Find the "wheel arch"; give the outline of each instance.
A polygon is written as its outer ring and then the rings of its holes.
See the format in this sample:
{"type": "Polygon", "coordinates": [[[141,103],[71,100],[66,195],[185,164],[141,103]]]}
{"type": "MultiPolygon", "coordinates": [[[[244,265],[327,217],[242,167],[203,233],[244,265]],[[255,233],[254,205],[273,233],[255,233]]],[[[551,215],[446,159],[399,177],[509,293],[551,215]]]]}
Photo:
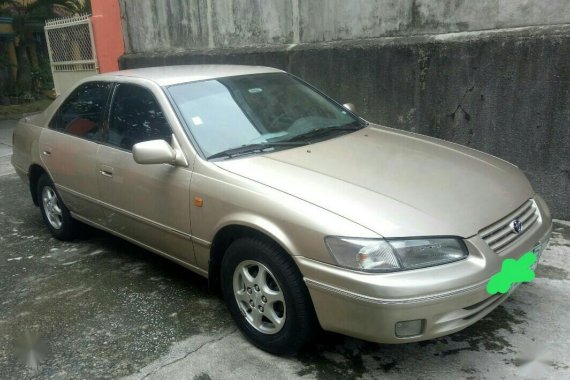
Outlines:
{"type": "Polygon", "coordinates": [[[252,226],[234,223],[226,225],[219,229],[216,233],[210,247],[210,254],[208,266],[208,277],[210,289],[216,292],[220,292],[221,263],[227,249],[235,240],[245,237],[249,237],[261,240],[274,246],[289,257],[292,255],[289,249],[287,249],[285,244],[273,235],[268,232],[252,226]]]}
{"type": "Polygon", "coordinates": [[[33,202],[35,206],[39,206],[39,201],[37,197],[37,185],[40,177],[44,174],[49,175],[47,171],[41,166],[37,164],[32,164],[29,169],[28,173],[29,181],[29,187],[33,202]]]}

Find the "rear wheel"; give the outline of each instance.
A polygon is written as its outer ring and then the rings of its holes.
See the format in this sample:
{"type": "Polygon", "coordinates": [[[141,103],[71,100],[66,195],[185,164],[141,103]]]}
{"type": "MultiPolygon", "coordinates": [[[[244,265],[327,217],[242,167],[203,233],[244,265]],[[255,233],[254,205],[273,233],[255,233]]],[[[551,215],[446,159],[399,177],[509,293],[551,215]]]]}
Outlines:
{"type": "Polygon", "coordinates": [[[251,238],[241,238],[232,243],[225,254],[222,263],[222,290],[231,315],[240,329],[251,342],[263,350],[276,354],[294,354],[312,339],[318,328],[309,294],[296,265],[281,249],[267,242],[251,238]]]}
{"type": "Polygon", "coordinates": [[[45,173],[38,179],[37,192],[37,197],[44,221],[53,236],[60,240],[71,240],[76,236],[77,222],[71,216],[68,210],[60,198],[51,179],[45,173]]]}

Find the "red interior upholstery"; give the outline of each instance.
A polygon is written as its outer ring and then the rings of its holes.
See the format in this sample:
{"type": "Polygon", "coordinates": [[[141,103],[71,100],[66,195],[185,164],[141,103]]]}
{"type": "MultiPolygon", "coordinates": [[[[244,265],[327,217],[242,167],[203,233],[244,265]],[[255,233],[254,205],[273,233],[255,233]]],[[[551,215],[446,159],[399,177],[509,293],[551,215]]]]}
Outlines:
{"type": "Polygon", "coordinates": [[[66,132],[78,136],[84,136],[92,130],[96,125],[96,123],[90,120],[83,118],[76,118],[68,124],[66,128],[66,132]]]}

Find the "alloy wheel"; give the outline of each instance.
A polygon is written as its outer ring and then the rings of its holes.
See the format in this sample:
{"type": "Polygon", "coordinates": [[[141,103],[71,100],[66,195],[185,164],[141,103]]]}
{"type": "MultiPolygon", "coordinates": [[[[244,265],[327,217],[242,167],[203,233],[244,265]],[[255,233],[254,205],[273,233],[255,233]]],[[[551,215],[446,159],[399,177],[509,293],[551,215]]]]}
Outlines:
{"type": "Polygon", "coordinates": [[[63,216],[62,212],[57,195],[53,189],[49,186],[45,186],[42,191],[42,202],[45,213],[48,220],[51,226],[57,230],[61,229],[63,222],[63,216]]]}
{"type": "Polygon", "coordinates": [[[276,334],[283,328],[286,318],[286,311],[284,295],[281,287],[269,269],[264,265],[257,261],[251,260],[246,260],[241,262],[235,269],[233,277],[233,288],[235,299],[242,314],[250,325],[260,332],[267,334],[276,334]]]}

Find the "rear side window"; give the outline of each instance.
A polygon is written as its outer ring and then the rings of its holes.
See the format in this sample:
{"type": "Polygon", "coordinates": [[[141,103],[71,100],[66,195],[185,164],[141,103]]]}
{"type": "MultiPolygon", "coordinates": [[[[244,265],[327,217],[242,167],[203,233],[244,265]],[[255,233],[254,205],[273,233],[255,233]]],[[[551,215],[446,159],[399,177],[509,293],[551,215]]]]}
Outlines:
{"type": "Polygon", "coordinates": [[[106,142],[111,145],[130,151],[133,145],[137,143],[151,140],[162,139],[166,141],[170,144],[171,140],[172,132],[161,108],[152,93],[148,90],[139,86],[127,84],[120,84],[116,90],[112,103],[109,123],[108,134],[106,137],[106,142]]]}
{"type": "Polygon", "coordinates": [[[111,83],[101,82],[89,82],[78,87],[63,103],[50,122],[50,128],[69,134],[91,140],[97,140],[103,119],[103,115],[111,87],[111,83]]]}

